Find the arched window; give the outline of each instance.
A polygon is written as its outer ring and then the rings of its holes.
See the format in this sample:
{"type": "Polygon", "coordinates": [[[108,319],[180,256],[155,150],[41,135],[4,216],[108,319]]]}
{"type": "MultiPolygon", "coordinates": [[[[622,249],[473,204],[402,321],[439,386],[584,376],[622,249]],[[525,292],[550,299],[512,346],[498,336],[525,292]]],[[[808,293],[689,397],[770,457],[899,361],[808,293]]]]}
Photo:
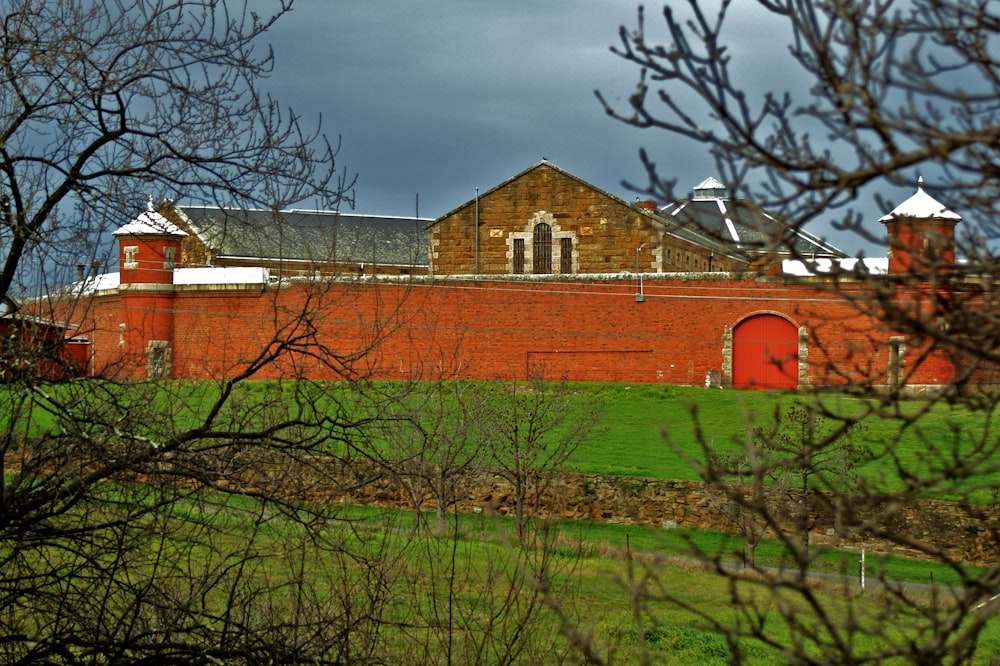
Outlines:
{"type": "Polygon", "coordinates": [[[545,211],[535,212],[522,229],[509,231],[506,238],[507,252],[507,270],[512,274],[532,273],[537,274],[552,274],[556,271],[560,274],[569,275],[579,271],[578,260],[575,249],[577,232],[560,228],[552,214],[545,211]]]}
{"type": "Polygon", "coordinates": [[[546,223],[540,223],[535,226],[533,236],[533,266],[535,274],[547,274],[552,272],[552,233],[551,226],[546,223]]]}

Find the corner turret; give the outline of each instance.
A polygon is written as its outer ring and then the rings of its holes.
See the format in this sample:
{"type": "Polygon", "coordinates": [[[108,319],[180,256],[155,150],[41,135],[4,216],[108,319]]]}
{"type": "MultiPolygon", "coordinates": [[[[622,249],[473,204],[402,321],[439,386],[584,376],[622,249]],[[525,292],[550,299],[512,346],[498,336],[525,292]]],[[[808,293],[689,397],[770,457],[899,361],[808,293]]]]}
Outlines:
{"type": "Polygon", "coordinates": [[[147,203],[147,210],[129,223],[112,233],[119,241],[119,257],[122,285],[131,284],[173,284],[173,274],[176,260],[180,257],[180,249],[181,239],[189,235],[154,209],[152,198],[147,203]]]}
{"type": "Polygon", "coordinates": [[[151,197],[145,212],[113,233],[119,240],[121,319],[119,326],[119,347],[132,376],[158,379],[171,377],[174,329],[174,276],[175,262],[180,256],[181,239],[188,234],[155,211],[151,197]]]}
{"type": "Polygon", "coordinates": [[[888,274],[925,274],[931,270],[949,270],[955,263],[954,242],[954,227],[962,218],[925,192],[922,178],[919,178],[917,192],[879,220],[887,226],[888,246],[888,274]]]}

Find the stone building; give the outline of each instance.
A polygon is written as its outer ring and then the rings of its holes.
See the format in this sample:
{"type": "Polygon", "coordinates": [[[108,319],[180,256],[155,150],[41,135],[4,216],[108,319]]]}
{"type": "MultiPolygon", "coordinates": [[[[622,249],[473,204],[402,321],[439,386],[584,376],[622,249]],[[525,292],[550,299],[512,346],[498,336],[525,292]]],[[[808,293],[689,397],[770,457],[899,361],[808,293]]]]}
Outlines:
{"type": "Polygon", "coordinates": [[[762,208],[744,200],[731,198],[727,190],[712,177],[698,185],[691,200],[662,206],[646,201],[629,203],[543,160],[437,219],[428,228],[430,247],[430,273],[437,275],[506,275],[539,274],[566,275],[621,273],[693,273],[753,270],[764,272],[789,257],[844,258],[844,253],[818,238],[798,229],[790,235],[790,247],[768,247],[764,240],[773,237],[781,223],[762,208]]]}

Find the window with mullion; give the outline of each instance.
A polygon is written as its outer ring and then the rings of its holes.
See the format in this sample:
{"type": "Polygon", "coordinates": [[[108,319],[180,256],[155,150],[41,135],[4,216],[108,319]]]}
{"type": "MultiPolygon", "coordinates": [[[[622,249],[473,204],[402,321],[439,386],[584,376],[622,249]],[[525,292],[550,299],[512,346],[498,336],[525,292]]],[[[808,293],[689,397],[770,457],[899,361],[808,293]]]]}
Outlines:
{"type": "Polygon", "coordinates": [[[573,243],[573,239],[569,237],[560,238],[560,274],[569,274],[573,273],[572,251],[573,243]]]}
{"type": "Polygon", "coordinates": [[[535,226],[533,237],[533,272],[536,274],[547,274],[552,272],[552,233],[550,225],[544,223],[540,223],[535,226]]]}

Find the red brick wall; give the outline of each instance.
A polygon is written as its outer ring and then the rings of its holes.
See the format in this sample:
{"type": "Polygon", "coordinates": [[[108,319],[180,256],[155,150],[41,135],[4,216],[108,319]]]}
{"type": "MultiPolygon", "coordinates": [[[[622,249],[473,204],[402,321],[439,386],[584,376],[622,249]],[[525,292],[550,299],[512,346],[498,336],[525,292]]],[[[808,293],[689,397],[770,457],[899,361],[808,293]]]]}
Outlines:
{"type": "Polygon", "coordinates": [[[165,265],[166,260],[164,249],[168,247],[174,249],[174,262],[179,261],[181,255],[180,248],[180,238],[175,236],[120,236],[119,241],[119,265],[122,269],[121,274],[122,283],[145,283],[168,284],[173,282],[173,268],[165,265]],[[135,268],[126,268],[126,247],[136,247],[135,268]]]}
{"type": "MultiPolygon", "coordinates": [[[[726,328],[757,312],[777,312],[808,332],[808,383],[820,385],[867,379],[881,385],[887,380],[889,332],[848,304],[844,296],[863,294],[841,286],[837,293],[771,278],[700,277],[689,279],[662,276],[645,280],[642,303],[636,302],[636,284],[630,279],[586,280],[417,280],[410,282],[350,282],[306,284],[261,292],[179,290],[174,299],[174,333],[172,359],[175,377],[221,377],[242,372],[263,354],[279,351],[276,340],[292,341],[277,362],[266,365],[255,377],[285,376],[302,372],[313,377],[335,377],[346,366],[382,378],[459,376],[471,378],[524,377],[530,367],[544,368],[547,378],[703,385],[707,372],[723,369],[723,338],[726,328]],[[371,351],[361,359],[351,356],[371,346],[371,351]]],[[[124,318],[118,296],[99,298],[79,332],[92,334],[98,368],[116,368],[130,349],[119,347],[117,326],[124,318]]],[[[909,384],[936,384],[948,381],[953,372],[948,360],[934,355],[918,364],[920,345],[908,339],[904,366],[909,384]]],[[[131,319],[153,322],[153,312],[145,311],[131,319]]],[[[148,303],[142,308],[160,308],[164,305],[148,303]]]]}
{"type": "Polygon", "coordinates": [[[948,266],[954,263],[954,223],[932,223],[928,221],[914,221],[906,219],[898,219],[887,222],[887,230],[889,249],[889,265],[888,269],[890,273],[925,272],[937,262],[948,266]]]}

